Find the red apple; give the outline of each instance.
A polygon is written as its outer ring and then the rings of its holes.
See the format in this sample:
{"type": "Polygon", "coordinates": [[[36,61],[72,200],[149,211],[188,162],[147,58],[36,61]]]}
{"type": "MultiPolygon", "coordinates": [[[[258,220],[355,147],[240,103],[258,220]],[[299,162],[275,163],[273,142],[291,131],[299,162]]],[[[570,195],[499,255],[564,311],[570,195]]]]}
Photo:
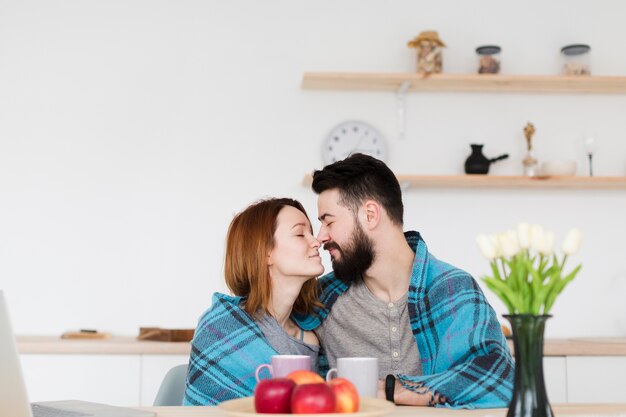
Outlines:
{"type": "Polygon", "coordinates": [[[297,414],[303,414],[334,413],[336,406],[336,399],[330,387],[325,383],[315,383],[313,384],[307,384],[297,385],[292,393],[291,406],[292,413],[297,414]]]}
{"type": "Polygon", "coordinates": [[[292,372],[286,376],[289,379],[293,380],[297,385],[317,383],[323,383],[324,379],[318,374],[314,372],[306,370],[298,370],[292,372]]]}
{"type": "Polygon", "coordinates": [[[335,378],[328,382],[328,384],[335,395],[336,399],[336,413],[351,413],[359,411],[359,396],[356,387],[348,380],[344,378],[335,378]]]}
{"type": "Polygon", "coordinates": [[[254,392],[254,399],[255,409],[257,413],[291,413],[291,399],[295,384],[292,380],[285,378],[275,378],[260,381],[257,385],[254,392]]]}

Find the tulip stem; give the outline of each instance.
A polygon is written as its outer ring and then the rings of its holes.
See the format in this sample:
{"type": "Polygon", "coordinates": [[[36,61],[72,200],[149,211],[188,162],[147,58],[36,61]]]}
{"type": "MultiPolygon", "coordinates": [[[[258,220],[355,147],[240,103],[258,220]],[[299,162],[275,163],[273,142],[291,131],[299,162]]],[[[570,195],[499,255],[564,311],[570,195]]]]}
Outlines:
{"type": "Polygon", "coordinates": [[[504,278],[505,282],[508,278],[508,274],[507,276],[504,260],[503,258],[499,258],[502,270],[502,274],[504,278]]]}

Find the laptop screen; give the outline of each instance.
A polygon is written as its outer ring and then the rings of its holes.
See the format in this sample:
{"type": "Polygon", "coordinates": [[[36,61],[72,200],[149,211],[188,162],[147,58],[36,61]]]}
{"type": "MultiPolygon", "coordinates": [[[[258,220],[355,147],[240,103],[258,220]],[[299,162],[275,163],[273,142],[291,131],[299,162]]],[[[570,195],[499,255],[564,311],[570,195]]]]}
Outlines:
{"type": "Polygon", "coordinates": [[[12,330],[4,293],[0,290],[0,402],[0,416],[25,417],[32,417],[31,408],[27,395],[14,336],[12,330]]]}
{"type": "MultiPolygon", "coordinates": [[[[6,300],[2,291],[0,291],[0,417],[33,417],[32,409],[28,399],[26,388],[22,372],[14,335],[12,331],[6,300]]],[[[105,417],[147,417],[156,416],[154,412],[121,407],[115,407],[104,404],[73,400],[75,401],[58,401],[35,404],[35,415],[62,415],[77,415],[76,412],[85,415],[105,417]]]]}

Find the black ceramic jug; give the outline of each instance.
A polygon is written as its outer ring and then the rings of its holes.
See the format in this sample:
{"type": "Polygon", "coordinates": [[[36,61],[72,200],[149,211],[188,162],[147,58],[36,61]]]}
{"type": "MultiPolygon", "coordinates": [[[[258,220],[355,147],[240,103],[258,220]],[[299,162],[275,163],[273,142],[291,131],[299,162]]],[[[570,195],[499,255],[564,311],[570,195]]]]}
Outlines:
{"type": "Polygon", "coordinates": [[[492,159],[489,159],[483,155],[482,150],[484,145],[480,144],[471,144],[472,152],[465,162],[465,174],[487,174],[491,163],[508,158],[509,156],[508,154],[504,154],[492,159]]]}

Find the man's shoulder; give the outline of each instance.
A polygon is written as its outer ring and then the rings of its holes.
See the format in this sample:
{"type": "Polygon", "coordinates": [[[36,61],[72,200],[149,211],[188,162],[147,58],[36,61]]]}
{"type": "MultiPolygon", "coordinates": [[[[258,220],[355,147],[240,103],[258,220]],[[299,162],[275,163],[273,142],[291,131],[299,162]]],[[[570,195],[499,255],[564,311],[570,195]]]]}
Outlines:
{"type": "Polygon", "coordinates": [[[423,289],[424,293],[429,295],[431,301],[436,299],[445,300],[456,297],[463,293],[468,294],[473,294],[481,298],[483,297],[482,290],[473,276],[468,272],[447,262],[438,259],[431,255],[429,257],[427,273],[423,282],[423,289]]]}
{"type": "Polygon", "coordinates": [[[422,288],[423,291],[429,292],[435,288],[440,287],[458,288],[477,287],[477,283],[471,274],[464,270],[448,262],[441,260],[432,254],[420,238],[418,241],[419,245],[416,249],[416,257],[412,277],[412,283],[415,288],[422,288]]]}

